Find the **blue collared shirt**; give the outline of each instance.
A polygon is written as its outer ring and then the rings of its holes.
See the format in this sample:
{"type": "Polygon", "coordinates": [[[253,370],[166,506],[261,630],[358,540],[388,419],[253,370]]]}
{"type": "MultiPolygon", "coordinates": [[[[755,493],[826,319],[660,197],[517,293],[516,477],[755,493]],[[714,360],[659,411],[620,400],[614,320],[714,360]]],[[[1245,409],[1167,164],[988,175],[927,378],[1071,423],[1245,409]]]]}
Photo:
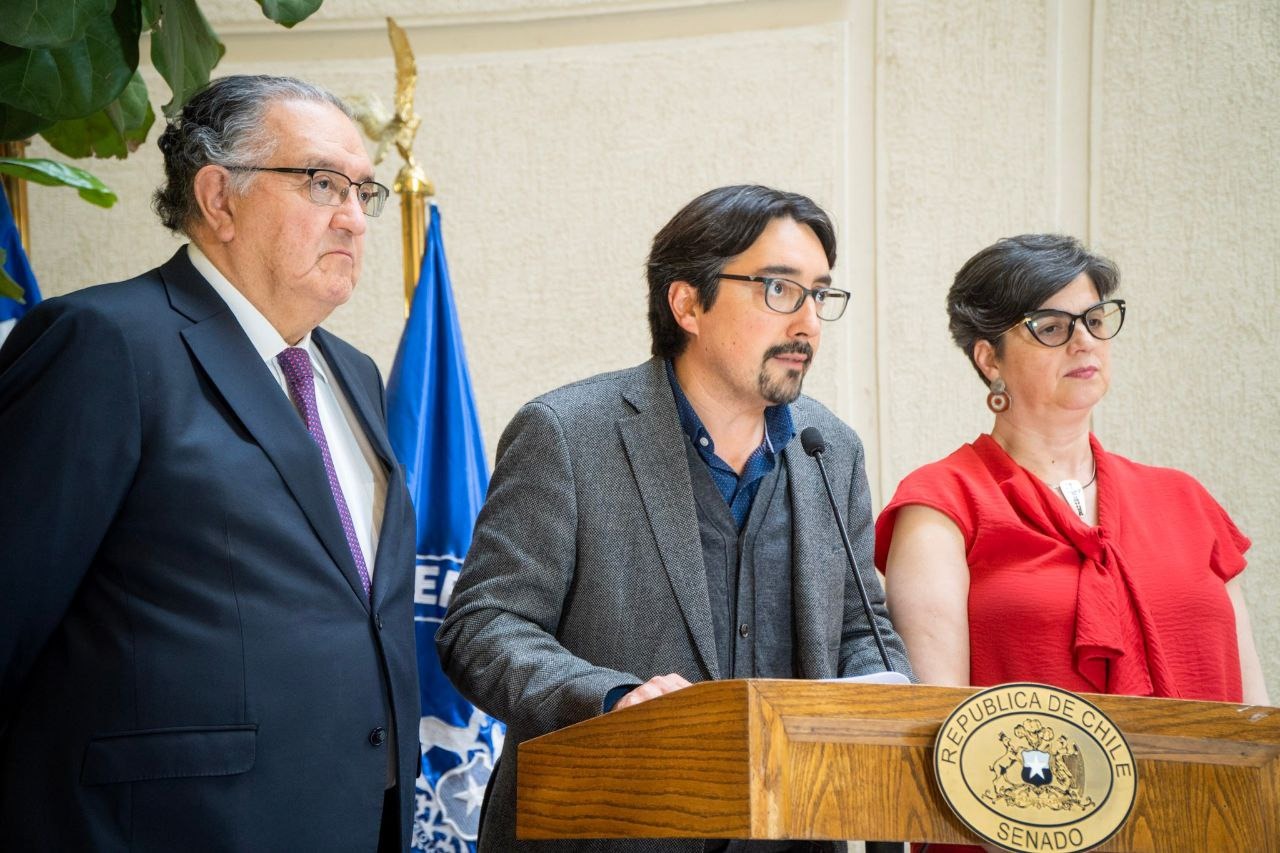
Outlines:
{"type": "Polygon", "coordinates": [[[713,480],[729,507],[739,530],[743,527],[762,479],[773,470],[778,455],[796,433],[789,405],[781,404],[767,407],[764,412],[765,428],[763,440],[748,458],[741,476],[716,454],[714,441],[680,387],[671,360],[666,360],[667,375],[672,389],[678,416],[683,430],[689,437],[702,460],[706,463],[713,480]]]}

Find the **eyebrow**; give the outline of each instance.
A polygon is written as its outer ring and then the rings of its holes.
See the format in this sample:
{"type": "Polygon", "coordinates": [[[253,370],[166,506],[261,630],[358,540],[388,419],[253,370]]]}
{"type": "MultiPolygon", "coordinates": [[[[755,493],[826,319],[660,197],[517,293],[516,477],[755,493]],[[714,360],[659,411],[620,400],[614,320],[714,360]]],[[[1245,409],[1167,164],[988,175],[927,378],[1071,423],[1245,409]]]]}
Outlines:
{"type": "Polygon", "coordinates": [[[1058,313],[1073,316],[1081,316],[1111,300],[1102,300],[1086,307],[1083,311],[1079,312],[1072,311],[1064,308],[1042,308],[1036,309],[1026,312],[1028,315],[1033,314],[1048,312],[1058,313]]]}
{"type": "MultiPolygon", "coordinates": [[[[770,265],[758,269],[755,274],[759,276],[774,276],[794,278],[799,277],[801,274],[797,268],[785,265],[770,265]]],[[[832,278],[830,274],[825,274],[814,279],[815,283],[827,286],[832,283],[832,278]]]]}
{"type": "MultiPolygon", "coordinates": [[[[316,158],[307,158],[307,162],[313,164],[308,168],[316,168],[331,171],[347,176],[339,164],[332,160],[322,157],[316,158]]],[[[359,183],[374,181],[375,177],[371,173],[364,177],[356,177],[354,182],[359,183]]]]}

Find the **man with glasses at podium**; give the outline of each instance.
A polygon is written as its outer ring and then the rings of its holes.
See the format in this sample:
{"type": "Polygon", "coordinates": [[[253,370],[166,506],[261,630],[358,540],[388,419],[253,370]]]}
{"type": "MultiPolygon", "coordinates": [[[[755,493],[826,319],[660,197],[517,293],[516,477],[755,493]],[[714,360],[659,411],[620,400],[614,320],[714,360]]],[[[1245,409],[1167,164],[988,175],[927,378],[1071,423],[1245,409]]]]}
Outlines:
{"type": "Polygon", "coordinates": [[[688,204],[655,237],[647,266],[652,358],[639,366],[593,377],[550,392],[523,406],[502,436],[490,490],[437,641],[447,674],[471,701],[508,725],[508,737],[487,798],[480,838],[481,851],[741,851],[787,853],[833,850],[831,842],[690,840],[518,842],[515,837],[516,756],[521,741],[706,680],[738,678],[833,678],[893,669],[910,673],[903,647],[888,620],[872,563],[872,518],[861,443],[853,431],[821,405],[799,393],[827,323],[842,317],[850,294],[832,285],[836,235],[827,214],[808,198],[759,186],[732,186],[709,191],[688,204]],[[847,526],[870,606],[863,606],[815,460],[806,457],[798,435],[810,427],[821,432],[834,495],[847,526]],[[883,637],[883,654],[872,633],[873,620],[883,637]]]}

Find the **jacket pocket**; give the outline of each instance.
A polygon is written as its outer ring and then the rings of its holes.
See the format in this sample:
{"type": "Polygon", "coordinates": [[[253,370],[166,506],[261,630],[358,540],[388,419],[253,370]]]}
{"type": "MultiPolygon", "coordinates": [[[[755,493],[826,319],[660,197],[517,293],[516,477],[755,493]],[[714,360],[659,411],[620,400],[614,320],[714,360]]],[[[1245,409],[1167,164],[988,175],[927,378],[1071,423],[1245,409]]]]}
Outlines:
{"type": "Polygon", "coordinates": [[[256,756],[256,724],[156,729],[116,733],[94,737],[87,747],[81,773],[81,784],[96,785],[187,777],[229,776],[246,772],[253,767],[256,756]]]}

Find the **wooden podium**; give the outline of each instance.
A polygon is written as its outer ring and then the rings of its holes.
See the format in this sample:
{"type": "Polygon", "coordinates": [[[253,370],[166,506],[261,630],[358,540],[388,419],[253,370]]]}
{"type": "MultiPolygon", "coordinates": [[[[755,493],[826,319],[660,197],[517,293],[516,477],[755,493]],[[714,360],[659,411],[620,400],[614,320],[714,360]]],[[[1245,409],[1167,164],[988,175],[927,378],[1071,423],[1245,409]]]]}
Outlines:
{"type": "MultiPolygon", "coordinates": [[[[519,747],[517,836],[523,839],[668,837],[862,839],[975,843],[976,839],[952,813],[936,788],[932,766],[933,743],[941,722],[976,689],[779,680],[735,680],[704,683],[528,741],[519,747]]],[[[1102,851],[1280,851],[1280,708],[1088,694],[1089,698],[1121,728],[1137,760],[1139,781],[1134,811],[1102,851]]]]}

